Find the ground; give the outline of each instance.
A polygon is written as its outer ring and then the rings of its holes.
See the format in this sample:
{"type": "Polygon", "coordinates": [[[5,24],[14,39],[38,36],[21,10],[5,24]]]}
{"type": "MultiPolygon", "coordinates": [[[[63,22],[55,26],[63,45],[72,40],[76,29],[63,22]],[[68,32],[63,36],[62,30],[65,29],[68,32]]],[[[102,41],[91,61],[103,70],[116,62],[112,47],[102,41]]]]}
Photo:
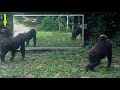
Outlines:
{"type": "Polygon", "coordinates": [[[30,29],[30,27],[26,27],[22,24],[14,24],[14,36],[18,35],[20,33],[24,33],[29,31],[30,29]]]}
{"type": "MultiPolygon", "coordinates": [[[[83,48],[81,46],[81,48],[77,50],[59,51],[51,51],[47,52],[39,51],[26,51],[26,54],[25,61],[21,61],[21,54],[19,51],[17,52],[13,62],[10,61],[11,54],[9,52],[6,56],[6,62],[4,63],[0,62],[0,78],[120,78],[120,55],[119,57],[120,51],[120,47],[113,47],[113,58],[112,67],[110,71],[108,71],[106,70],[107,64],[107,60],[108,59],[104,58],[99,66],[95,68],[95,72],[90,72],[92,71],[86,72],[85,73],[85,68],[88,63],[88,54],[91,47],[89,44],[88,46],[87,46],[83,48]]],[[[39,31],[41,32],[37,32],[37,46],[78,46],[81,39],[78,37],[76,41],[71,41],[69,38],[68,40],[69,34],[68,32],[66,36],[65,34],[67,33],[59,32],[49,32],[39,31]],[[51,37],[51,35],[56,35],[53,37],[51,37]],[[59,42],[61,43],[58,43],[59,42]]],[[[32,41],[30,41],[30,46],[32,45],[32,41]]]]}
{"type": "Polygon", "coordinates": [[[27,51],[25,61],[20,61],[21,56],[20,52],[17,53],[15,58],[13,62],[12,63],[9,59],[10,57],[10,53],[7,54],[5,63],[1,63],[0,61],[0,77],[9,78],[7,77],[14,78],[35,78],[120,78],[120,69],[119,52],[120,48],[117,48],[113,50],[113,61],[111,71],[107,71],[106,69],[107,65],[107,60],[106,58],[102,60],[102,64],[95,68],[96,71],[94,72],[88,71],[90,72],[85,72],[85,66],[87,65],[88,61],[88,56],[89,48],[87,47],[77,50],[67,51],[59,51],[43,52],[37,51],[31,52],[33,51],[27,51]]]}

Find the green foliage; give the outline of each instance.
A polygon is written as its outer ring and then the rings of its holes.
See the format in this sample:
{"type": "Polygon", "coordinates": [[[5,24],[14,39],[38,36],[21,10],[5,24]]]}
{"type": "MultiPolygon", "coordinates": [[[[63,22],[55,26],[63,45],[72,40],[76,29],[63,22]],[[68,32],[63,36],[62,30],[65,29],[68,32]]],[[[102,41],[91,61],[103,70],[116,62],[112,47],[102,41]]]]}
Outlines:
{"type": "Polygon", "coordinates": [[[17,23],[21,24],[22,22],[22,17],[18,16],[16,17],[14,17],[15,23],[17,23]]]}
{"type": "Polygon", "coordinates": [[[38,29],[40,30],[47,31],[58,30],[58,26],[57,17],[51,17],[53,18],[49,17],[44,17],[44,19],[43,19],[41,24],[39,24],[38,29]]]}
{"type": "Polygon", "coordinates": [[[97,38],[99,37],[99,35],[103,34],[104,30],[105,32],[105,27],[102,25],[100,21],[98,21],[96,28],[93,34],[94,37],[97,38]]]}
{"type": "Polygon", "coordinates": [[[120,18],[120,13],[118,12],[91,12],[93,13],[89,12],[87,13],[85,13],[85,23],[89,24],[88,25],[87,29],[88,28],[85,32],[85,39],[86,41],[91,39],[92,38],[97,39],[95,38],[99,37],[99,35],[104,33],[105,34],[110,38],[112,38],[116,32],[120,32],[120,20],[119,16],[120,18]]]}
{"type": "Polygon", "coordinates": [[[115,47],[120,46],[120,32],[119,32],[115,34],[112,39],[113,43],[113,44],[115,47]]]}
{"type": "Polygon", "coordinates": [[[45,16],[44,19],[43,18],[41,22],[37,27],[37,31],[40,31],[38,30],[43,31],[58,31],[59,29],[59,20],[60,22],[60,31],[66,31],[66,17],[60,17],[60,21],[58,18],[58,16],[50,16],[52,17],[48,16],[45,16]]]}

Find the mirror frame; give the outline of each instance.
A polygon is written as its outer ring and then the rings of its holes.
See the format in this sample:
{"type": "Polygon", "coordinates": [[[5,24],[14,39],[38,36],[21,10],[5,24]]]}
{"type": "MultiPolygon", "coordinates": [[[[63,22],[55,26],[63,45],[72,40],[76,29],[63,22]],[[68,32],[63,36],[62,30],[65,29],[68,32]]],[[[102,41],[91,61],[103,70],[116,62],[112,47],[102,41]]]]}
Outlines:
{"type": "MultiPolygon", "coordinates": [[[[84,26],[85,28],[84,24],[85,26],[84,21],[84,14],[14,14],[13,17],[13,37],[14,35],[14,17],[21,16],[67,16],[65,17],[70,16],[81,16],[82,18],[82,48],[84,45],[84,26]]],[[[41,48],[38,47],[25,47],[29,49],[27,50],[36,50],[41,48]],[[34,48],[36,49],[33,49],[34,48]]],[[[79,47],[65,47],[69,49],[72,48],[81,48],[79,47]]],[[[58,47],[56,47],[56,48],[60,48],[58,47]]],[[[64,47],[63,47],[64,49],[66,48],[64,47]]],[[[45,48],[44,46],[43,48],[45,48]]],[[[47,48],[48,48],[48,47],[47,46],[47,48]]],[[[52,47],[51,46],[51,48],[52,48],[52,47]]],[[[55,48],[55,47],[54,47],[54,48],[55,48]]]]}

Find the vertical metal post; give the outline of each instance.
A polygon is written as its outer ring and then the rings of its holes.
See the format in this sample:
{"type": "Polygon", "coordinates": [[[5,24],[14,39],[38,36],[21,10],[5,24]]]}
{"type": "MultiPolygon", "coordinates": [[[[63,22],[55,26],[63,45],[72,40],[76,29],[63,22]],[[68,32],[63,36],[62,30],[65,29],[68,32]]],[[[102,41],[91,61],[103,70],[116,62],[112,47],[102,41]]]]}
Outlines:
{"type": "Polygon", "coordinates": [[[59,26],[59,32],[61,29],[61,23],[60,18],[62,17],[58,16],[58,20],[59,26]]]}
{"type": "Polygon", "coordinates": [[[67,17],[67,32],[68,30],[68,21],[69,23],[68,15],[67,17]]]}
{"type": "Polygon", "coordinates": [[[74,16],[72,16],[72,32],[74,29],[74,16]]]}
{"type": "Polygon", "coordinates": [[[82,46],[84,46],[84,14],[82,17],[82,46]]]}

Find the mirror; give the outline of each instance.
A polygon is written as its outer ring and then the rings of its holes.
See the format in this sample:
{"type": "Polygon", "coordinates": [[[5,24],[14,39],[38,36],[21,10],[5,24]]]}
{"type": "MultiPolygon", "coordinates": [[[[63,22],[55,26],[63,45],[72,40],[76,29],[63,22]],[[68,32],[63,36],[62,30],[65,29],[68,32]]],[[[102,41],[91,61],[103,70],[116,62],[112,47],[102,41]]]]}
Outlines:
{"type": "MultiPolygon", "coordinates": [[[[20,33],[25,33],[32,29],[35,29],[37,33],[36,38],[36,47],[78,47],[84,44],[84,15],[82,14],[51,14],[37,15],[31,14],[33,15],[13,15],[13,25],[14,31],[13,29],[14,35],[14,37],[20,33]]],[[[33,40],[30,40],[29,45],[29,47],[32,47],[33,45],[33,40]]]]}

